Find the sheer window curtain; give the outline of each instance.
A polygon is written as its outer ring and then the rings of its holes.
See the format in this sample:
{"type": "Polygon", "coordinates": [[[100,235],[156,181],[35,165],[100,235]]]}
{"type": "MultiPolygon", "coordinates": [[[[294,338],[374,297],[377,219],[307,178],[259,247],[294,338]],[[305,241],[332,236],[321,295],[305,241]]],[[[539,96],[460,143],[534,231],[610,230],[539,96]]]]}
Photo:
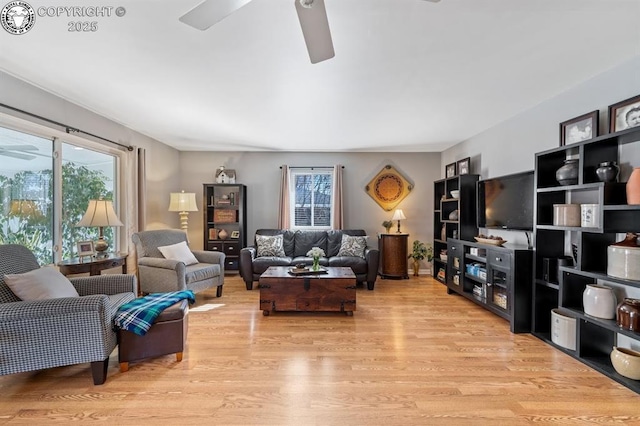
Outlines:
{"type": "MultiPolygon", "coordinates": [[[[334,166],[333,175],[333,183],[332,200],[333,212],[331,225],[333,229],[343,229],[344,224],[343,205],[343,166],[339,164],[334,166]]],[[[278,229],[289,229],[291,224],[290,211],[290,197],[289,186],[290,182],[289,169],[288,165],[282,165],[279,205],[278,220],[278,229]]]]}
{"type": "Polygon", "coordinates": [[[281,171],[280,194],[279,200],[278,223],[278,229],[289,229],[291,224],[290,217],[290,210],[289,206],[290,202],[289,189],[289,167],[286,165],[281,165],[281,171]]]}
{"type": "MultiPolygon", "coordinates": [[[[134,233],[145,229],[146,225],[146,153],[144,148],[137,148],[128,155],[127,173],[126,182],[132,182],[133,184],[127,186],[126,205],[127,225],[125,239],[126,237],[129,257],[135,259],[136,256],[135,247],[131,241],[131,237],[134,233]]],[[[137,273],[137,262],[128,260],[127,265],[128,273],[137,273]]]]}
{"type": "Polygon", "coordinates": [[[343,229],[344,224],[343,209],[343,166],[339,164],[334,166],[333,179],[332,206],[333,206],[332,229],[337,229],[335,230],[343,229]]]}

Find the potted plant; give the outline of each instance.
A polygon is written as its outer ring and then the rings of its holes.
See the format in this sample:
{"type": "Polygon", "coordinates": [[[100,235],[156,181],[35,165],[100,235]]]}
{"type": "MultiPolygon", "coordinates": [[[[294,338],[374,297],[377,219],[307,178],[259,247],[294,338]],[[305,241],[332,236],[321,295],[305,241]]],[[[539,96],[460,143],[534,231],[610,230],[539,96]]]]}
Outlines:
{"type": "Polygon", "coordinates": [[[419,261],[426,259],[430,262],[433,258],[433,249],[430,245],[428,246],[424,243],[418,240],[414,240],[412,252],[407,257],[413,260],[413,266],[414,276],[419,276],[419,261]]]}
{"type": "Polygon", "coordinates": [[[386,220],[382,222],[382,226],[385,227],[386,231],[386,233],[390,233],[390,230],[393,225],[393,222],[389,220],[386,220]]]}

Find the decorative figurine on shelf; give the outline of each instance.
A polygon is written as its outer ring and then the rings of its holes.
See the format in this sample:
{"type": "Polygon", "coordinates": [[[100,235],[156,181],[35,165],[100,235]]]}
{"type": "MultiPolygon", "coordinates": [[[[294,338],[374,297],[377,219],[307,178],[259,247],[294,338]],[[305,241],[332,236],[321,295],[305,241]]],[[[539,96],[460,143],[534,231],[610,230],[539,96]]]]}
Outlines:
{"type": "Polygon", "coordinates": [[[225,166],[220,166],[216,171],[215,178],[217,183],[229,183],[231,184],[236,183],[236,175],[235,170],[229,169],[225,169],[225,166]]]}

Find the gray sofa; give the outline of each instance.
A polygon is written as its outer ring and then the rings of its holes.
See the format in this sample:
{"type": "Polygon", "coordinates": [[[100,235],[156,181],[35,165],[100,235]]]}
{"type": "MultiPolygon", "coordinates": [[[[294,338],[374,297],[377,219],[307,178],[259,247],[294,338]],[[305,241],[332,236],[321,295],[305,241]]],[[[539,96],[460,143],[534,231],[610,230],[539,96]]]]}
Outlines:
{"type": "Polygon", "coordinates": [[[257,247],[254,239],[254,245],[243,248],[240,253],[240,273],[248,290],[252,290],[254,281],[259,281],[260,275],[266,271],[270,266],[293,266],[300,263],[310,265],[313,259],[305,255],[313,247],[319,247],[323,249],[327,256],[319,260],[322,266],[339,267],[351,267],[356,277],[358,283],[366,283],[368,289],[373,291],[377,275],[379,262],[379,250],[367,247],[363,258],[355,256],[337,256],[340,250],[343,234],[354,236],[366,236],[366,232],[362,230],[297,231],[277,229],[258,229],[255,235],[265,235],[270,236],[282,234],[285,257],[270,256],[266,257],[257,257],[257,247]]]}

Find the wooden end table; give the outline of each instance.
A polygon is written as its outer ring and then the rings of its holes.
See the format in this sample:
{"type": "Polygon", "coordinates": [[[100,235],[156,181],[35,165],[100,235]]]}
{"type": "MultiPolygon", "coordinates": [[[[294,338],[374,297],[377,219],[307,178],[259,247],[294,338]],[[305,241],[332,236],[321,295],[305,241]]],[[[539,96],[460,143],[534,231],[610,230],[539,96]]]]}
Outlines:
{"type": "Polygon", "coordinates": [[[391,233],[387,234],[380,234],[378,243],[380,252],[379,275],[385,279],[408,279],[408,240],[409,234],[397,233],[391,233]]]}
{"type": "Polygon", "coordinates": [[[59,262],[57,265],[63,275],[79,274],[88,272],[91,276],[100,275],[102,270],[110,269],[122,266],[122,273],[126,275],[127,269],[127,254],[120,254],[110,253],[105,256],[98,257],[90,256],[86,256],[73,258],[59,262]]]}
{"type": "Polygon", "coordinates": [[[292,275],[288,272],[293,267],[269,267],[261,276],[259,280],[260,288],[260,309],[263,310],[263,315],[267,316],[273,311],[301,311],[305,312],[324,311],[331,311],[344,312],[351,317],[356,309],[356,277],[351,268],[347,267],[325,267],[328,273],[320,275],[292,275]]]}

